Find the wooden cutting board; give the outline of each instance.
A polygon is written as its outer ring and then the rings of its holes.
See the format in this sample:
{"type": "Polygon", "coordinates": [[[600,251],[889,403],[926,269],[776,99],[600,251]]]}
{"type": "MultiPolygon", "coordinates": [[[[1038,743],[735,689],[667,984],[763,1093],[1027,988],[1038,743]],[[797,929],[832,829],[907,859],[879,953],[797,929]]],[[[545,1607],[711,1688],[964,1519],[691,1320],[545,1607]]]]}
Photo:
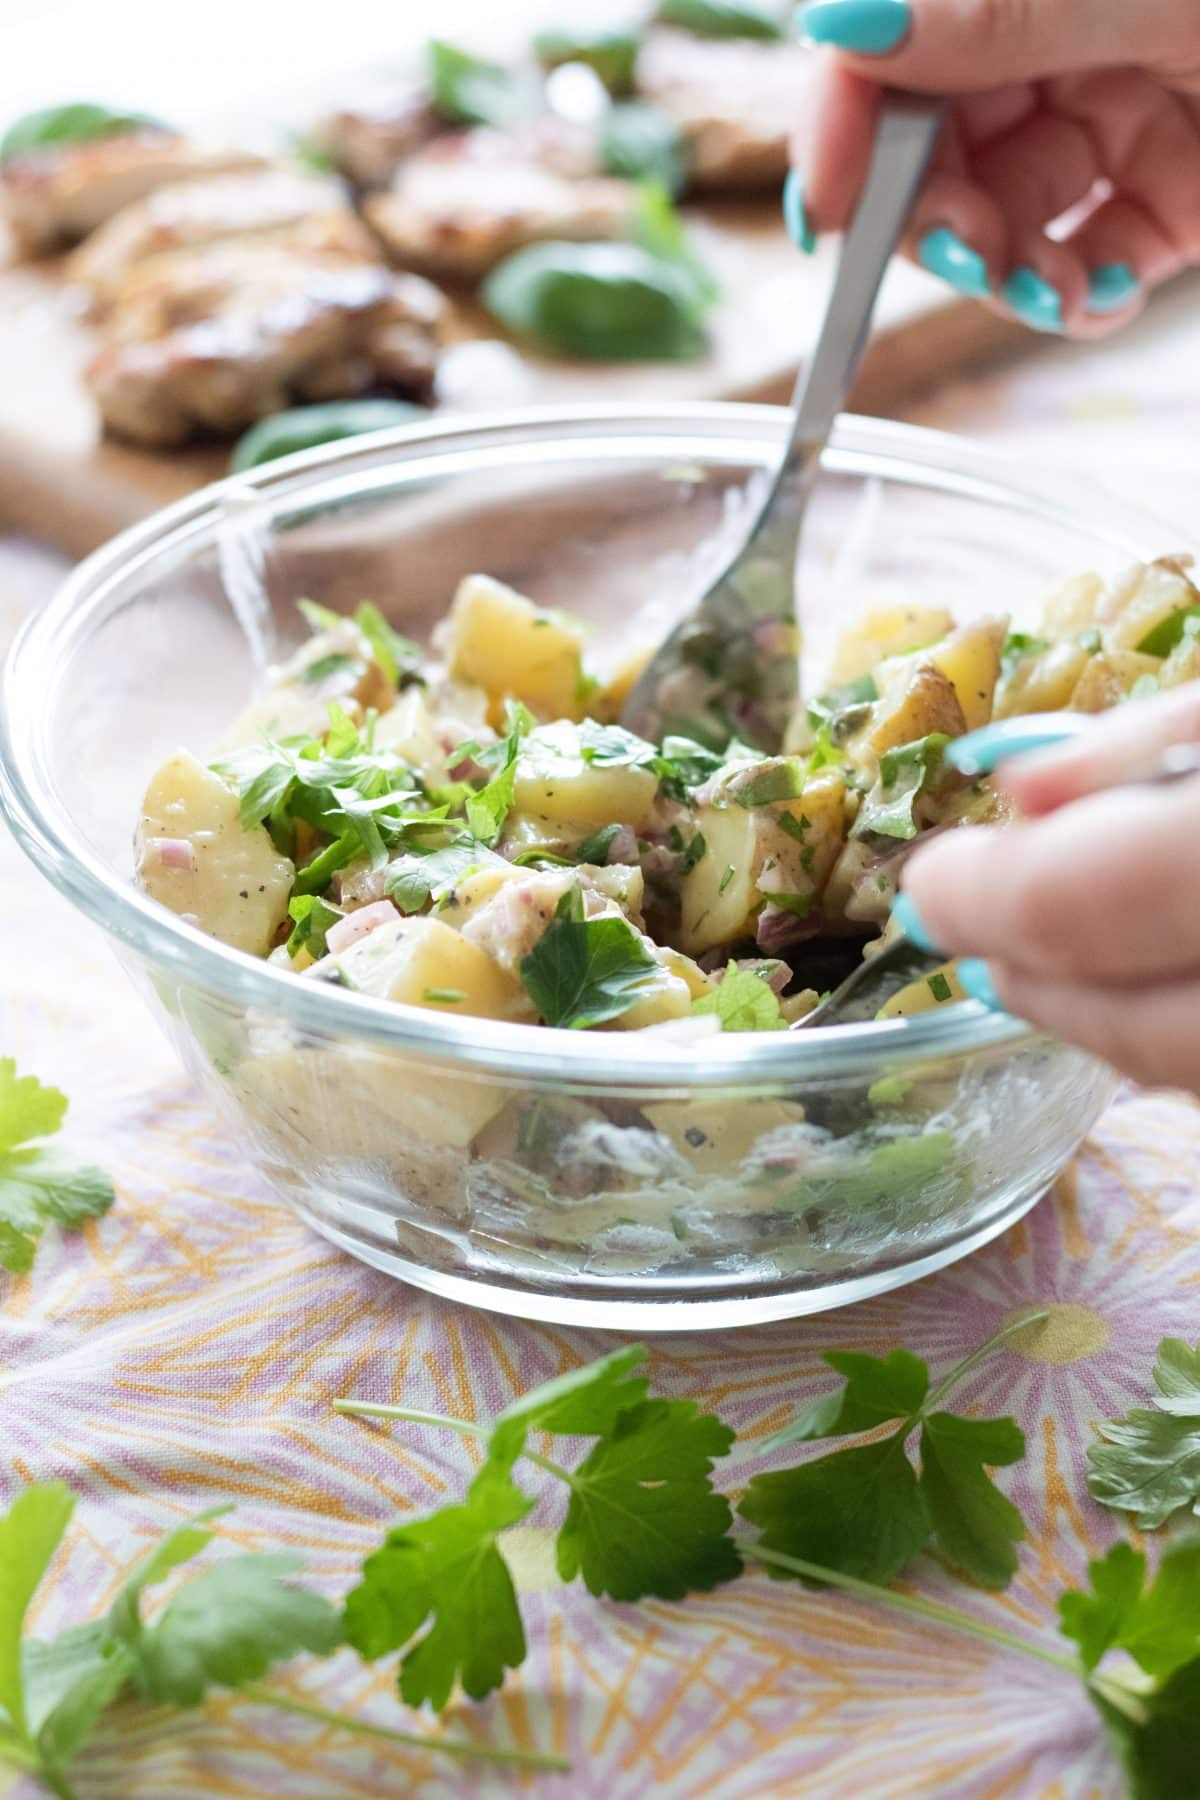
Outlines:
{"type": "MultiPolygon", "coordinates": [[[[225,472],[227,447],[153,454],[104,438],[80,376],[92,340],[76,295],[53,264],[20,265],[0,253],[0,525],[29,532],[73,556],[88,553],[119,530],[225,472]]],[[[835,246],[825,244],[812,260],[799,255],[781,231],[775,207],[742,203],[695,210],[689,214],[699,245],[721,284],[722,299],[712,323],[710,355],[687,365],[588,365],[519,354],[489,339],[487,318],[464,310],[462,338],[446,359],[446,411],[478,411],[542,405],[728,399],[783,400],[814,340],[832,272],[835,246]]],[[[1024,329],[950,293],[941,284],[905,264],[896,264],[885,283],[876,328],[853,400],[856,410],[886,414],[934,383],[982,366],[1030,340],[1024,329]]]]}

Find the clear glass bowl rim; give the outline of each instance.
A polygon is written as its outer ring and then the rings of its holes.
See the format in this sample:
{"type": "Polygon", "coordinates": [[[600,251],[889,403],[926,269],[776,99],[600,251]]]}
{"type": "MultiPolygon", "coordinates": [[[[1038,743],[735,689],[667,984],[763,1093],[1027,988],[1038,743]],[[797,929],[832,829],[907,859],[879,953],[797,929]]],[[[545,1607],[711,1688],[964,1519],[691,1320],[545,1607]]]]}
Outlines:
{"type": "MultiPolygon", "coordinates": [[[[50,776],[45,706],[50,672],[104,608],[114,585],[170,542],[203,541],[233,498],[252,490],[274,502],[347,497],[357,461],[376,475],[381,451],[394,463],[464,456],[496,445],[647,436],[666,431],[693,437],[697,451],[726,439],[774,440],[781,448],[790,416],[781,406],[694,402],[654,407],[545,408],[407,426],[299,453],[208,486],[123,532],[78,565],[48,602],[25,621],[9,653],[0,690],[0,802],[24,850],[60,892],[118,941],[183,983],[327,1037],[354,1040],[459,1070],[530,1079],[540,1085],[687,1089],[859,1078],[931,1057],[961,1056],[1034,1042],[1031,1027],[970,1001],[920,1018],[767,1035],[731,1034],[686,1044],[646,1033],[582,1033],[472,1018],[457,1020],[301,979],[199,934],[109,870],[77,833],[50,776]]],[[[1147,513],[1066,474],[1028,476],[1018,460],[977,448],[951,435],[868,418],[841,417],[825,459],[831,470],[901,480],[1000,504],[1069,526],[1138,559],[1160,554],[1180,533],[1147,513]]]]}

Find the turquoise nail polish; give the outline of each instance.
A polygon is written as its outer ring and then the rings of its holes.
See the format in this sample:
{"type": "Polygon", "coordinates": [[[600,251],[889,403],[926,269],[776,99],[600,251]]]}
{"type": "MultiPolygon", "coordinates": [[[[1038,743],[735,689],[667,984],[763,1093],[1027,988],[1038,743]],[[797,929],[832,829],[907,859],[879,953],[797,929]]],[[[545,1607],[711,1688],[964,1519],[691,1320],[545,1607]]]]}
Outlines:
{"type": "Polygon", "coordinates": [[[918,949],[929,954],[937,954],[938,950],[930,936],[910,895],[901,891],[893,901],[891,910],[892,916],[910,942],[918,949]]]}
{"type": "Polygon", "coordinates": [[[911,11],[907,0],[809,0],[797,9],[796,21],[799,34],[809,41],[859,53],[882,54],[895,49],[908,32],[911,24],[911,11]]]}
{"type": "Polygon", "coordinates": [[[986,726],[953,741],[944,748],[944,760],[964,776],[972,777],[988,774],[1008,758],[1057,745],[1075,736],[1091,724],[1091,715],[1063,713],[1009,719],[986,726]]]}
{"type": "Polygon", "coordinates": [[[921,239],[918,248],[919,261],[928,271],[947,282],[960,293],[973,297],[986,297],[990,291],[988,271],[985,260],[950,229],[942,227],[932,230],[921,239]]]}
{"type": "Polygon", "coordinates": [[[1061,297],[1051,285],[1031,267],[1023,266],[1014,270],[1005,282],[1001,291],[1003,299],[1024,323],[1041,332],[1060,332],[1063,328],[1061,297]]]}
{"type": "Polygon", "coordinates": [[[810,255],[815,251],[817,241],[805,208],[803,179],[798,170],[793,169],[789,172],[785,185],[783,197],[783,213],[785,226],[791,239],[801,250],[810,255]]]}
{"type": "Polygon", "coordinates": [[[986,962],[980,959],[964,959],[958,963],[957,972],[959,983],[967,994],[993,1012],[1004,1013],[1006,1009],[999,999],[986,962]]]}
{"type": "Polygon", "coordinates": [[[1091,271],[1088,288],[1088,312],[1101,315],[1122,309],[1137,295],[1140,284],[1132,267],[1125,263],[1106,263],[1098,266],[1091,271]]]}

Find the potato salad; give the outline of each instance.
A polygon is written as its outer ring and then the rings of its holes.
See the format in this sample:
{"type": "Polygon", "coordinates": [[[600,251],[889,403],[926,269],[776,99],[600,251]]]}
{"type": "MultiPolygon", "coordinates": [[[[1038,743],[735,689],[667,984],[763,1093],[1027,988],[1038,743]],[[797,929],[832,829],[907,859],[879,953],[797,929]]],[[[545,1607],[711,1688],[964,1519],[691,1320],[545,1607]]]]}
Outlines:
{"type": "MultiPolygon", "coordinates": [[[[1004,803],[987,783],[961,777],[943,759],[948,741],[995,718],[1065,708],[1093,711],[1200,676],[1200,597],[1181,559],[1164,558],[1110,581],[1083,574],[1048,595],[1036,631],[1017,631],[1001,616],[958,625],[943,608],[919,605],[867,609],[839,642],[827,686],[795,721],[785,753],[769,757],[737,741],[718,747],[681,733],[649,744],[617,723],[638,662],[602,682],[589,672],[585,628],[483,574],[464,579],[429,652],[400,637],[373,603],[346,617],[301,601],[310,634],[208,762],[181,748],[157,770],[146,793],[136,837],[136,880],[148,894],[202,932],[297,975],[442,1014],[603,1032],[650,1029],[711,1012],[724,1030],[780,1030],[799,1019],[885,930],[903,859],[921,834],[1004,819],[1004,803]]],[[[951,968],[891,1000],[888,1012],[919,1011],[961,998],[951,968]]]]}

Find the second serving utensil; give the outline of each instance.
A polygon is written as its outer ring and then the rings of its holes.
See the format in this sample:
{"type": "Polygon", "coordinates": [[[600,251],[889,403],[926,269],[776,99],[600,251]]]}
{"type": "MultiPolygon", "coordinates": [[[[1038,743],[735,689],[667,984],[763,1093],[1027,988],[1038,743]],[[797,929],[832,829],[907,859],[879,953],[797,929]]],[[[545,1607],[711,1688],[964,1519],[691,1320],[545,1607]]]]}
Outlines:
{"type": "Polygon", "coordinates": [[[793,427],[773,483],[744,543],[711,588],[659,648],[634,687],[624,710],[623,724],[655,742],[675,731],[721,748],[734,736],[772,754],[781,748],[799,696],[799,638],[796,619],[796,557],[806,503],[837,413],[845,406],[861,356],[882,278],[897,246],[939,132],[946,105],[942,99],[888,93],[884,100],[866,185],[845,239],[818,343],[793,395],[793,427]]]}

